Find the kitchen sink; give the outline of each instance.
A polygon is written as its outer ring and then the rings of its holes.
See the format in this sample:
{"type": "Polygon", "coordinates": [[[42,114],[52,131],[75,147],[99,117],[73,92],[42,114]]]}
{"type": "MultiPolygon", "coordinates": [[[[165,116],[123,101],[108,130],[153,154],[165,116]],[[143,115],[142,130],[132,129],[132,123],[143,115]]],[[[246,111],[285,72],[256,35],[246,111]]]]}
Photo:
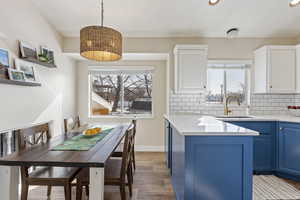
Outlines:
{"type": "Polygon", "coordinates": [[[240,118],[243,119],[250,118],[254,118],[251,116],[216,116],[216,118],[223,119],[228,119],[232,118],[236,119],[240,118]]]}

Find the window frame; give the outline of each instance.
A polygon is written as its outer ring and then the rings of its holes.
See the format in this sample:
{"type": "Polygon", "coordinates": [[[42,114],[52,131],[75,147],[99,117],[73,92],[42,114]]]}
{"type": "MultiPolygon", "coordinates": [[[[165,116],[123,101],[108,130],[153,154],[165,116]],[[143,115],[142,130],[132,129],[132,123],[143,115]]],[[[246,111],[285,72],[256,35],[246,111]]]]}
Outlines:
{"type": "MultiPolygon", "coordinates": [[[[155,93],[154,89],[155,73],[155,68],[152,66],[89,66],[88,69],[88,117],[94,119],[117,119],[115,118],[122,119],[153,119],[155,115],[154,114],[154,109],[155,105],[154,104],[155,93]],[[122,113],[110,115],[95,115],[91,112],[92,104],[92,80],[92,76],[91,72],[94,71],[103,71],[110,72],[118,74],[126,74],[125,71],[138,74],[144,71],[148,73],[151,73],[152,77],[152,102],[151,114],[128,114],[122,113]]],[[[124,100],[124,86],[122,82],[121,95],[122,93],[121,99],[122,99],[121,103],[123,108],[124,100]]]]}
{"type": "MultiPolygon", "coordinates": [[[[251,60],[208,60],[207,69],[211,68],[218,69],[224,69],[224,73],[223,72],[224,80],[223,78],[224,84],[224,90],[225,96],[227,93],[227,80],[226,71],[225,69],[245,69],[245,84],[246,88],[245,101],[241,103],[241,106],[248,106],[250,102],[251,81],[251,66],[253,65],[253,61],[251,60]],[[227,67],[226,65],[244,65],[244,67],[227,67]],[[223,67],[208,67],[211,65],[224,65],[223,67]]],[[[225,103],[223,102],[210,102],[206,100],[206,96],[205,99],[205,103],[208,105],[222,105],[225,103]]],[[[207,78],[207,82],[208,84],[208,80],[207,78]]]]}

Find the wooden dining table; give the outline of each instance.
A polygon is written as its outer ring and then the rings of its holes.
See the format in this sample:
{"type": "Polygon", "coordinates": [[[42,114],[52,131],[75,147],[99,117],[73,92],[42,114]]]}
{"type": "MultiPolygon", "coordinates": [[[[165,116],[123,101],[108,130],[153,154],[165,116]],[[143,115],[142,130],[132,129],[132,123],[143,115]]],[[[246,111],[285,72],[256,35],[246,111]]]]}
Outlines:
{"type": "MultiPolygon", "coordinates": [[[[109,124],[114,129],[93,147],[87,151],[53,151],[52,149],[70,138],[82,133],[77,131],[67,134],[62,133],[55,137],[51,138],[49,142],[32,148],[28,148],[24,150],[19,150],[17,149],[9,154],[0,156],[0,200],[19,200],[19,194],[18,188],[19,178],[19,166],[41,166],[72,167],[89,168],[90,172],[90,193],[89,200],[104,200],[104,171],[106,162],[125,136],[126,132],[130,125],[129,123],[121,123],[119,124],[109,124]]],[[[99,124],[98,126],[106,126],[108,124],[99,124]]]]}

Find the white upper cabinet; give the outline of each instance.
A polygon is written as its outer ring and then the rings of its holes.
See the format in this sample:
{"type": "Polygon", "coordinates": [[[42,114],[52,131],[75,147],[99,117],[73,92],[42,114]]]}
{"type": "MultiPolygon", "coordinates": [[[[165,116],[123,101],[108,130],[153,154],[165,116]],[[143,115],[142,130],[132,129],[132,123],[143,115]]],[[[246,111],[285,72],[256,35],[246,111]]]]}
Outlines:
{"type": "Polygon", "coordinates": [[[296,46],[265,46],[255,51],[254,54],[255,59],[254,70],[255,77],[254,78],[254,93],[293,93],[297,91],[296,72],[297,72],[296,59],[296,46]]]}
{"type": "Polygon", "coordinates": [[[207,56],[208,46],[204,45],[176,45],[174,50],[175,58],[175,93],[198,93],[206,89],[207,65],[207,56]]]}

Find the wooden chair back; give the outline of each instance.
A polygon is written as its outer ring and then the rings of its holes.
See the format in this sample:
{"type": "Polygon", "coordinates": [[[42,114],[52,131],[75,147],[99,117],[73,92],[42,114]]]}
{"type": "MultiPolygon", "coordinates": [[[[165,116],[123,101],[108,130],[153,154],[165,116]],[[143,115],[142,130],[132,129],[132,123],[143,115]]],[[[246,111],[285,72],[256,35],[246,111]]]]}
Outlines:
{"type": "Polygon", "coordinates": [[[121,180],[125,181],[126,174],[131,162],[130,162],[132,158],[133,149],[134,139],[134,130],[133,125],[127,130],[126,134],[123,149],[122,159],[121,174],[121,180]]]}
{"type": "Polygon", "coordinates": [[[79,128],[81,125],[80,121],[79,116],[75,116],[77,117],[73,117],[64,119],[64,127],[65,133],[67,133],[71,131],[72,130],[79,128]]]}
{"type": "Polygon", "coordinates": [[[18,143],[19,149],[21,149],[34,146],[39,144],[48,142],[50,140],[51,136],[48,123],[44,123],[46,124],[43,124],[28,128],[18,130],[18,143]]]}
{"type": "MultiPolygon", "coordinates": [[[[18,130],[18,137],[17,137],[19,149],[20,150],[36,146],[41,145],[48,142],[50,140],[51,136],[48,123],[44,124],[43,124],[28,128],[18,130]]],[[[29,170],[30,166],[22,166],[21,169],[21,177],[22,181],[26,180],[28,177],[29,170]]]]}

